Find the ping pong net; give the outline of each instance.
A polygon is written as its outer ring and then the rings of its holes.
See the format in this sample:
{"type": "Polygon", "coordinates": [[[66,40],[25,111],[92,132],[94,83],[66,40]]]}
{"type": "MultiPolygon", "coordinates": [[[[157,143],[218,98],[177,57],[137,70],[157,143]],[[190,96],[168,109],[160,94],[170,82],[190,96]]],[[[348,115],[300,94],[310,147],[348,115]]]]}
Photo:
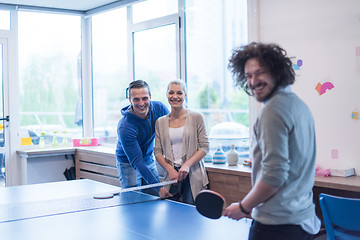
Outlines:
{"type": "Polygon", "coordinates": [[[107,208],[119,206],[161,200],[160,197],[143,193],[140,190],[152,188],[177,182],[174,180],[157,184],[147,185],[139,187],[124,189],[119,188],[119,192],[107,192],[95,196],[92,194],[86,196],[43,201],[1,205],[0,206],[0,223],[9,222],[42,217],[85,211],[94,210],[102,208],[107,208]],[[105,197],[103,196],[111,196],[112,197],[105,197]]]}

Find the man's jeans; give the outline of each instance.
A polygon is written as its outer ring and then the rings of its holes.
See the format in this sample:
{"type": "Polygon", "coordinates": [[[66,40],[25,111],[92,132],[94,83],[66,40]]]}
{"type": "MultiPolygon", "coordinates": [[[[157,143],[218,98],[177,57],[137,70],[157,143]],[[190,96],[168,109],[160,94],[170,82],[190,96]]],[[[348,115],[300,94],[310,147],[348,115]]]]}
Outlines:
{"type": "MultiPolygon", "coordinates": [[[[119,178],[121,183],[121,187],[123,188],[127,188],[145,185],[147,185],[146,181],[144,181],[139,171],[134,169],[128,162],[126,163],[121,162],[121,163],[117,162],[117,166],[119,173],[119,178]]],[[[159,176],[156,165],[154,160],[146,164],[149,169],[157,179],[159,182],[159,176]]],[[[153,195],[158,196],[158,192],[154,189],[143,189],[142,192],[153,195]]]]}

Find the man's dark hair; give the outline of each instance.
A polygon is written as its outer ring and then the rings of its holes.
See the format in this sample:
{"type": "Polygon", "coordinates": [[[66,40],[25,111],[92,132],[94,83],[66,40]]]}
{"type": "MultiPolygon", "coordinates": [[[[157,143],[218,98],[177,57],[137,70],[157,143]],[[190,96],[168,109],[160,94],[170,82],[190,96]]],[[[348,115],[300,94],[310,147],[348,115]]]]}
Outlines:
{"type": "Polygon", "coordinates": [[[276,88],[285,86],[293,84],[295,80],[295,73],[292,67],[292,63],[289,57],[286,56],[286,51],[279,46],[275,44],[269,44],[257,43],[253,42],[248,45],[244,46],[234,50],[230,59],[228,67],[231,72],[232,72],[236,86],[240,86],[247,94],[251,95],[251,92],[247,83],[247,79],[245,73],[245,65],[248,60],[254,58],[258,60],[261,66],[266,68],[270,73],[271,77],[275,80],[276,88]]]}
{"type": "Polygon", "coordinates": [[[129,90],[136,88],[147,88],[149,93],[149,96],[151,96],[150,88],[148,84],[145,81],[141,80],[136,80],[132,82],[131,82],[127,88],[126,89],[126,98],[131,98],[131,91],[129,90]]]}

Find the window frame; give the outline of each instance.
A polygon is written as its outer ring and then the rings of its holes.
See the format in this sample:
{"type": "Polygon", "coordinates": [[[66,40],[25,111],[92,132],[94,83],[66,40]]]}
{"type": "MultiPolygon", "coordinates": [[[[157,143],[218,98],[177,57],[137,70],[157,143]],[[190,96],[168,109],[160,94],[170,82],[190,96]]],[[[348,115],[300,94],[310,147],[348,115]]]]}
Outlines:
{"type": "MultiPolygon", "coordinates": [[[[142,1],[135,1],[125,6],[120,7],[127,7],[127,47],[128,69],[127,71],[129,83],[135,80],[134,51],[134,33],[168,25],[175,24],[175,28],[178,29],[176,36],[176,57],[177,61],[176,66],[176,72],[177,78],[184,80],[187,85],[186,62],[186,37],[185,0],[178,0],[178,13],[171,14],[166,16],[162,16],[158,18],[151,19],[140,22],[132,23],[133,13],[132,5],[142,1]]],[[[93,98],[86,100],[91,97],[84,94],[83,97],[84,105],[83,103],[84,113],[84,137],[91,137],[94,133],[94,115],[93,98]]],[[[248,40],[255,39],[249,35],[256,36],[256,31],[250,27],[255,21],[258,16],[253,14],[252,10],[256,5],[252,0],[247,0],[248,11],[248,40]]],[[[253,100],[250,96],[249,101],[249,130],[251,128],[258,112],[262,105],[253,100]]],[[[84,84],[89,87],[82,90],[92,93],[92,86],[84,84]]],[[[83,81],[86,82],[91,81],[92,85],[92,79],[87,78],[83,74],[83,81]]],[[[101,145],[108,146],[112,146],[114,143],[101,143],[101,145]]],[[[92,67],[90,62],[86,66],[90,66],[92,72],[92,67]]],[[[250,131],[249,139],[251,139],[251,131],[250,131]]],[[[90,18],[85,15],[85,19],[90,18]]],[[[91,26],[89,30],[91,36],[91,26]]],[[[91,56],[91,49],[89,49],[90,54],[91,56]]],[[[86,48],[83,52],[87,52],[86,48]]],[[[90,76],[91,74],[86,74],[90,76]]]]}
{"type": "MultiPolygon", "coordinates": [[[[21,163],[17,161],[17,152],[20,148],[20,142],[17,133],[20,127],[19,117],[20,113],[19,98],[19,92],[18,53],[18,11],[29,10],[43,12],[50,12],[66,14],[72,14],[81,16],[82,40],[81,45],[82,51],[82,83],[83,111],[83,133],[84,137],[88,137],[93,136],[93,100],[92,77],[91,22],[91,16],[109,10],[120,7],[128,7],[132,4],[139,2],[143,0],[128,0],[130,1],[120,2],[101,7],[84,12],[74,11],[67,11],[59,9],[39,8],[35,8],[27,9],[23,7],[19,8],[15,5],[8,5],[0,4],[0,8],[6,10],[10,10],[10,31],[4,30],[0,30],[0,37],[8,39],[8,78],[12,80],[9,83],[9,93],[8,100],[12,103],[9,107],[11,122],[9,127],[10,137],[9,146],[10,144],[10,152],[8,160],[7,169],[8,176],[12,176],[6,181],[9,186],[21,184],[22,180],[21,171],[21,163]]],[[[174,14],[179,18],[172,20],[179,24],[179,41],[177,45],[179,47],[178,54],[178,77],[186,82],[185,31],[185,0],[178,0],[178,13],[174,14]]],[[[260,13],[258,10],[260,5],[259,0],[247,0],[248,16],[248,42],[256,41],[260,41],[260,31],[259,20],[260,13]]],[[[249,127],[251,130],[262,104],[255,101],[253,97],[249,99],[249,127]]],[[[128,82],[134,80],[133,65],[133,56],[129,62],[129,70],[128,82]]],[[[128,49],[128,55],[132,54],[132,47],[128,49]]],[[[140,28],[142,23],[136,23],[136,28],[140,28]]],[[[160,17],[159,23],[168,17],[160,17]]],[[[128,37],[130,42],[129,46],[132,46],[132,38],[128,37]]],[[[252,137],[252,131],[250,131],[250,140],[252,137]]]]}
{"type": "Polygon", "coordinates": [[[132,6],[127,6],[127,12],[128,20],[127,18],[128,28],[128,60],[129,58],[128,67],[128,81],[130,82],[135,80],[134,57],[134,33],[142,31],[149,30],[153,28],[161,27],[173,24],[175,24],[175,29],[179,29],[176,32],[176,72],[177,78],[181,79],[185,77],[185,74],[181,71],[183,68],[182,61],[184,54],[180,51],[185,48],[180,44],[185,43],[181,39],[183,35],[182,33],[181,22],[183,18],[180,13],[177,13],[149,20],[144,21],[142,22],[132,23],[132,6]]]}
{"type": "MultiPolygon", "coordinates": [[[[183,0],[178,0],[178,13],[176,13],[140,22],[132,23],[132,4],[126,6],[127,10],[127,47],[128,68],[127,72],[128,76],[127,79],[128,83],[135,80],[134,51],[134,33],[148,30],[174,24],[176,30],[175,35],[176,43],[176,77],[185,81],[185,55],[184,26],[184,21],[183,0]]],[[[83,93],[83,97],[84,105],[83,103],[84,133],[84,137],[91,137],[94,133],[94,119],[93,92],[92,85],[93,81],[92,76],[92,61],[82,65],[86,72],[90,66],[91,72],[83,75],[84,91],[91,92],[91,97],[83,93]],[[89,83],[91,81],[91,89],[89,83]]],[[[91,23],[89,23],[84,30],[91,34],[91,30],[92,28],[91,23]]],[[[91,52],[91,48],[84,49],[84,53],[92,56],[91,52]]],[[[113,146],[115,143],[100,143],[104,146],[113,146]]],[[[90,44],[82,45],[88,47],[90,44]]],[[[85,16],[83,20],[87,19],[85,16]]],[[[89,22],[92,20],[85,20],[89,22]]]]}

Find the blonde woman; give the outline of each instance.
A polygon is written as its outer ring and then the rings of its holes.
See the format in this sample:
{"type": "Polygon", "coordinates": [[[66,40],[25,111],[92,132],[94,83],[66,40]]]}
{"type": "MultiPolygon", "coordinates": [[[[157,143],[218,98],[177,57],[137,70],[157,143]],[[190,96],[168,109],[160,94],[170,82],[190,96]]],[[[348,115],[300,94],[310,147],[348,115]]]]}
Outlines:
{"type": "Polygon", "coordinates": [[[172,195],[181,196],[177,200],[190,204],[194,204],[194,199],[199,192],[207,187],[208,181],[203,161],[202,160],[209,150],[209,142],[206,131],[204,120],[202,114],[190,110],[185,107],[185,100],[187,96],[186,87],[185,83],[180,80],[173,80],[168,84],[167,91],[167,95],[168,101],[171,106],[171,112],[156,121],[155,130],[155,142],[154,153],[157,161],[166,171],[165,180],[172,180],[177,179],[178,183],[169,187],[172,195]]]}

